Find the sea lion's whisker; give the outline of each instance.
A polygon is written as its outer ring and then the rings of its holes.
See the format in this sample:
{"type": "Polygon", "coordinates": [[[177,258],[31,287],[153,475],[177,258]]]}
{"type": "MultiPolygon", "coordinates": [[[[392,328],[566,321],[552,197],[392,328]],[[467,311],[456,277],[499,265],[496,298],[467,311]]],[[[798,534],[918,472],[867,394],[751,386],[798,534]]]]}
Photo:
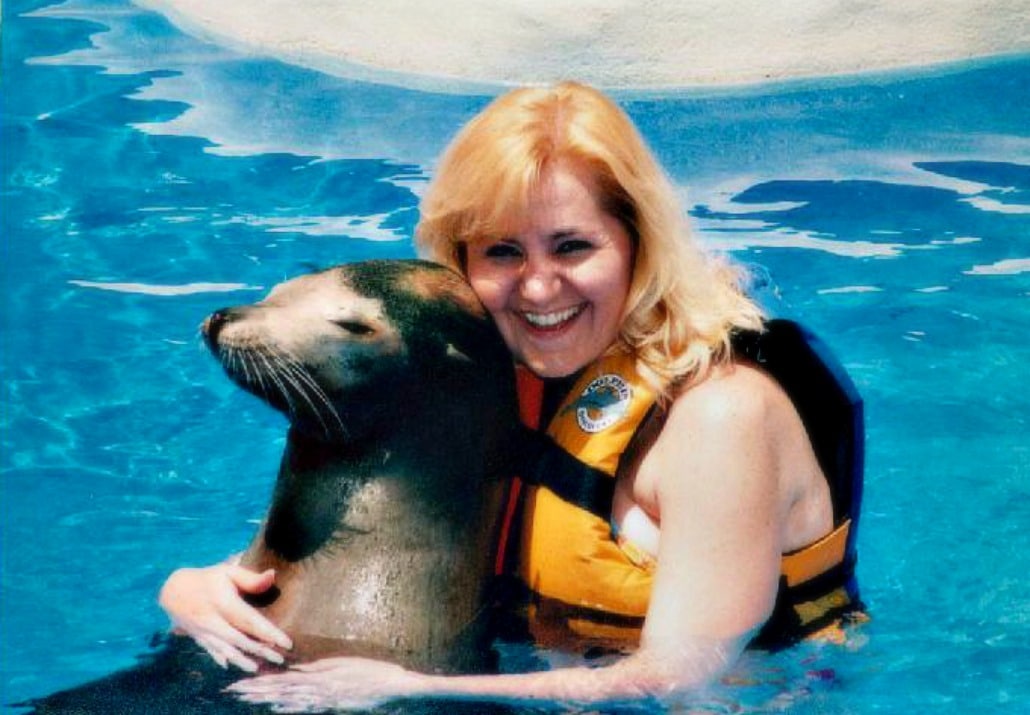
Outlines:
{"type": "Polygon", "coordinates": [[[265,381],[263,375],[264,371],[260,369],[256,363],[255,357],[252,353],[242,350],[237,350],[235,355],[239,358],[247,384],[255,386],[266,399],[270,397],[272,393],[265,381]]]}
{"type": "Polygon", "coordinates": [[[268,399],[278,396],[282,396],[291,415],[293,414],[293,408],[288,395],[279,382],[258,350],[240,352],[241,361],[245,374],[247,384],[257,389],[264,398],[268,399]],[[264,363],[263,367],[258,364],[259,359],[264,363]]]}
{"type": "Polygon", "coordinates": [[[276,350],[267,348],[260,352],[261,358],[265,362],[269,376],[274,380],[281,390],[290,407],[291,415],[297,415],[296,402],[291,398],[298,397],[306,403],[309,410],[318,420],[326,437],[331,438],[332,434],[320,411],[303,385],[289,369],[287,364],[283,361],[276,350]]]}
{"type": "Polygon", "coordinates": [[[257,360],[260,355],[260,350],[241,348],[233,348],[233,354],[234,364],[237,359],[242,372],[245,384],[249,385],[256,389],[266,400],[278,394],[282,394],[292,412],[292,406],[289,402],[289,396],[285,394],[280,385],[274,380],[274,376],[268,373],[267,364],[264,369],[258,364],[257,360]],[[266,376],[276,384],[271,385],[266,381],[266,376]]]}
{"type": "Polygon", "coordinates": [[[284,376],[288,377],[296,392],[304,397],[313,411],[321,413],[321,406],[313,403],[314,399],[326,406],[332,413],[337,422],[341,422],[338,416],[327,401],[327,395],[317,384],[309,373],[286,352],[280,349],[269,349],[269,354],[276,362],[284,376]]]}
{"type": "MultiPolygon", "coordinates": [[[[328,440],[332,438],[330,427],[323,418],[323,411],[317,401],[324,405],[328,405],[325,393],[315,383],[307,371],[290,362],[287,355],[280,350],[270,350],[269,354],[281,368],[283,376],[289,379],[297,394],[303,398],[318,419],[328,440]]],[[[340,425],[345,437],[346,432],[338,415],[329,405],[333,416],[340,425]]]]}
{"type": "Polygon", "coordinates": [[[232,373],[237,374],[242,373],[244,382],[249,385],[257,385],[261,386],[263,391],[263,386],[260,381],[260,377],[256,378],[252,375],[246,352],[236,347],[230,347],[226,349],[228,354],[232,373]]]}
{"type": "Polygon", "coordinates": [[[230,346],[225,346],[220,344],[218,347],[218,356],[226,372],[239,381],[242,372],[242,382],[249,384],[250,380],[246,365],[241,360],[237,349],[230,346]]]}
{"type": "Polygon", "coordinates": [[[335,422],[344,438],[348,436],[348,431],[342,419],[326,393],[299,360],[287,351],[283,350],[276,350],[276,355],[282,362],[283,367],[309,388],[311,395],[318,399],[335,422]]]}
{"type": "Polygon", "coordinates": [[[252,354],[255,359],[260,359],[264,366],[261,374],[267,377],[275,386],[278,394],[282,396],[288,408],[291,418],[296,418],[298,413],[296,405],[291,392],[281,378],[282,377],[273,363],[272,359],[267,350],[264,349],[260,350],[255,350],[252,354]]]}
{"type": "Polygon", "coordinates": [[[236,382],[247,387],[252,387],[256,384],[250,373],[249,366],[244,357],[235,348],[227,353],[229,356],[229,362],[226,366],[226,370],[232,375],[236,382]]]}
{"type": "Polygon", "coordinates": [[[268,350],[263,353],[264,358],[275,363],[275,372],[276,378],[283,386],[283,391],[289,391],[292,396],[298,397],[304,401],[311,412],[318,420],[326,437],[330,436],[330,432],[317,407],[312,401],[305,387],[288,368],[275,351],[268,350]]]}

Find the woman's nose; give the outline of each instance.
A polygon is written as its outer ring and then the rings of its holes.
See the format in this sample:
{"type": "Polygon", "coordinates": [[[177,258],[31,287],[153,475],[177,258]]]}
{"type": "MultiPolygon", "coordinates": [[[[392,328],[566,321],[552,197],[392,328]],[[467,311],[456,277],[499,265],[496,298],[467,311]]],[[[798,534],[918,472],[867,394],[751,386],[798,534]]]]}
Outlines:
{"type": "Polygon", "coordinates": [[[525,299],[543,303],[553,297],[560,289],[560,275],[551,261],[545,258],[535,258],[529,257],[525,262],[520,280],[520,292],[525,299]]]}

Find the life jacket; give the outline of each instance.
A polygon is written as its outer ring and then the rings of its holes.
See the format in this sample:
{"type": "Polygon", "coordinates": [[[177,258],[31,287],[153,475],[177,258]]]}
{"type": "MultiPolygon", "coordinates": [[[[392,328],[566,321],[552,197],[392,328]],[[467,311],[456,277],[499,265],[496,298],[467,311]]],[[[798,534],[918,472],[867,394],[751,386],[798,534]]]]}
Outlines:
{"type": "MultiPolygon", "coordinates": [[[[520,471],[522,484],[517,485],[520,519],[512,506],[504,532],[518,531],[516,572],[531,594],[530,611],[537,641],[560,640],[559,630],[584,638],[621,641],[637,638],[650,600],[653,570],[628,544],[620,544],[613,535],[610,518],[615,479],[643,431],[663,417],[654,391],[637,373],[632,355],[605,355],[582,372],[550,420],[545,435],[538,432],[527,443],[520,471]]],[[[795,322],[779,319],[768,321],[763,332],[742,332],[733,338],[734,354],[761,367],[784,388],[802,419],[820,465],[829,482],[834,510],[834,529],[823,539],[781,558],[781,583],[773,614],[755,641],[771,647],[792,642],[861,608],[854,574],[856,540],[863,471],[863,421],[861,400],[849,377],[821,340],[795,322]]],[[[537,429],[542,405],[542,383],[526,373],[519,376],[520,407],[527,425],[537,429]]]]}

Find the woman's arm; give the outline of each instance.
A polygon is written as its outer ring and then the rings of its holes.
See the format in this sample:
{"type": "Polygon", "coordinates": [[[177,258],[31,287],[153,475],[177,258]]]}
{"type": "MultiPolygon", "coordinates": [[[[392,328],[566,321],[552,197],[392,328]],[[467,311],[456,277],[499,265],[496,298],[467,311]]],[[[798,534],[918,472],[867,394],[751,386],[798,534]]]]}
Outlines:
{"type": "Polygon", "coordinates": [[[250,655],[278,664],[283,663],[283,656],[270,646],[288,649],[293,647],[289,637],[244,600],[243,594],[262,594],[274,584],[274,571],[255,572],[238,565],[235,559],[204,568],[181,568],[171,574],[161,589],[158,602],[171,619],[175,630],[192,638],[200,645],[223,667],[232,664],[248,672],[257,672],[258,664],[250,655]]]}
{"type": "Polygon", "coordinates": [[[771,615],[777,593],[784,532],[791,499],[785,492],[781,471],[791,468],[784,452],[783,429],[792,409],[766,375],[749,368],[737,367],[722,370],[680,396],[672,406],[665,429],[640,468],[653,476],[654,501],[659,508],[660,536],[657,571],[642,641],[646,647],[671,651],[684,635],[721,640],[751,636],[771,615]]]}
{"type": "Polygon", "coordinates": [[[328,709],[345,710],[366,710],[400,698],[430,698],[518,703],[535,702],[557,702],[591,704],[663,699],[677,692],[704,685],[734,662],[745,643],[721,643],[698,641],[690,645],[680,644],[676,662],[642,650],[611,665],[595,668],[578,667],[518,674],[453,676],[431,675],[410,671],[391,663],[351,657],[327,659],[296,667],[288,672],[242,680],[228,688],[244,701],[256,703],[273,703],[277,712],[321,712],[328,709]]]}
{"type": "Polygon", "coordinates": [[[286,709],[367,708],[398,697],[429,697],[515,701],[570,701],[590,703],[664,697],[704,685],[728,668],[771,612],[777,592],[783,512],[779,491],[775,401],[767,401],[752,372],[734,370],[698,385],[676,400],[662,433],[640,467],[657,475],[655,493],[661,517],[661,536],[656,577],[639,651],[611,665],[597,668],[572,668],[523,674],[436,676],[413,673],[391,664],[353,658],[339,658],[313,663],[283,674],[242,681],[230,688],[248,701],[273,702],[286,709]]]}

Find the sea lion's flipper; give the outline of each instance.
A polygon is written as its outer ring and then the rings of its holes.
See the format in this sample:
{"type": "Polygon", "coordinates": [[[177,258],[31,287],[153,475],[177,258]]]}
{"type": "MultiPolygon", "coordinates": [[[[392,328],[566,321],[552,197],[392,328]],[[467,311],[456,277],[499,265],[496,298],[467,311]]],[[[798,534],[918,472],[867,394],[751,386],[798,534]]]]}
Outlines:
{"type": "Polygon", "coordinates": [[[189,639],[181,636],[169,636],[156,648],[141,657],[137,665],[90,682],[21,704],[30,708],[33,715],[107,715],[115,712],[121,715],[237,715],[272,712],[267,708],[243,703],[223,692],[226,687],[246,674],[236,668],[222,669],[198,646],[189,639]]]}

